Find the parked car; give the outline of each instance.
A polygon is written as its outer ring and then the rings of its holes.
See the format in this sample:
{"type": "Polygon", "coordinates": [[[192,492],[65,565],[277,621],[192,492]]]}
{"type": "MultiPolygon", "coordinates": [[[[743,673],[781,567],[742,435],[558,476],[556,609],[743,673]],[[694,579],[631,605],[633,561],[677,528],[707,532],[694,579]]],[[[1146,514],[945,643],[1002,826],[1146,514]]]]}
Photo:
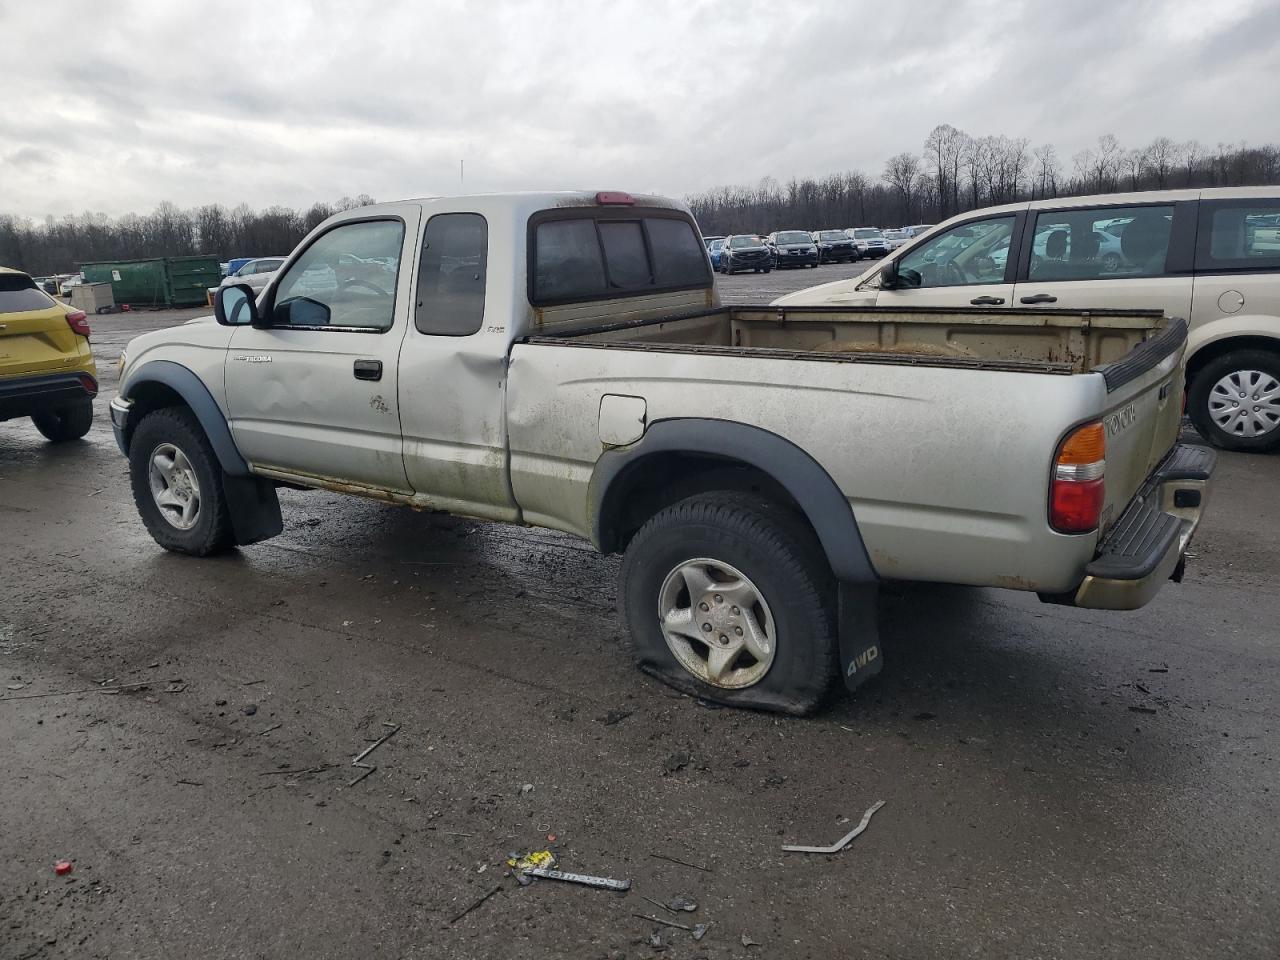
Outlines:
{"type": "Polygon", "coordinates": [[[58,284],[58,295],[64,298],[69,298],[73,288],[82,284],[84,281],[82,274],[75,274],[61,279],[58,284]]]}
{"type": "Polygon", "coordinates": [[[917,224],[910,226],[904,227],[903,230],[907,235],[910,240],[932,229],[936,225],[932,224],[917,224]]]}
{"type": "Polygon", "coordinates": [[[757,236],[740,234],[726,237],[721,251],[719,268],[721,272],[727,275],[743,270],[752,270],[756,272],[769,272],[773,265],[773,253],[767,244],[757,236]]]}
{"type": "Polygon", "coordinates": [[[851,228],[845,231],[846,234],[856,246],[860,258],[881,257],[889,252],[889,247],[885,238],[878,228],[851,228]]]}
{"type": "Polygon", "coordinates": [[[775,254],[775,264],[779,269],[797,267],[816,267],[819,262],[818,248],[810,233],[802,230],[782,230],[769,235],[768,241],[775,254]]]}
{"type": "Polygon", "coordinates": [[[713,269],[718,271],[720,270],[722,253],[726,238],[722,237],[708,238],[707,245],[708,253],[713,269]]]}
{"type": "Polygon", "coordinates": [[[282,256],[257,258],[247,261],[222,281],[223,286],[235,283],[245,283],[257,292],[261,291],[284,263],[287,258],[282,256]]]}
{"type": "Polygon", "coordinates": [[[1151,312],[1039,311],[992,329],[988,316],[971,310],[889,311],[722,306],[691,214],[677,201],[609,192],[490,195],[381,204],[336,214],[310,233],[259,297],[245,284],[220,288],[215,319],[144,334],[130,342],[111,416],[142,522],[162,548],[198,556],[272,537],[283,529],[277,486],[314,488],[493,520],[554,528],[587,538],[603,553],[621,553],[619,604],[638,666],[682,690],[723,703],[802,713],[818,708],[839,677],[856,688],[884,664],[875,623],[879,578],[951,582],[1039,591],[1046,600],[1104,609],[1140,607],[1177,571],[1201,516],[1214,459],[1209,448],[1177,446],[1185,324],[1151,312]],[[405,267],[367,284],[350,282],[343,255],[385,258],[405,267]],[[327,287],[296,291],[319,263],[333,274],[327,287]]]}
{"type": "Polygon", "coordinates": [[[25,272],[0,267],[0,421],[30,416],[38,431],[50,441],[59,442],[81,438],[91,429],[93,414],[92,402],[98,391],[97,369],[89,345],[90,330],[86,314],[52,298],[25,272]]]}
{"type": "Polygon", "coordinates": [[[859,252],[855,244],[841,230],[827,229],[812,232],[811,237],[818,250],[819,263],[854,262],[859,259],[859,252]]]}
{"type": "Polygon", "coordinates": [[[1039,303],[1074,309],[1150,308],[1191,320],[1186,369],[1187,412],[1204,438],[1225,449],[1261,451],[1280,447],[1280,243],[1269,224],[1280,217],[1280,186],[1140,192],[1044,200],[973,211],[948,220],[929,235],[894,253],[897,279],[886,287],[879,267],[858,277],[783,297],[783,304],[982,306],[1000,310],[1039,303]]]}
{"type": "Polygon", "coordinates": [[[887,247],[890,252],[906,244],[910,238],[907,235],[903,230],[892,229],[881,231],[887,247]]]}

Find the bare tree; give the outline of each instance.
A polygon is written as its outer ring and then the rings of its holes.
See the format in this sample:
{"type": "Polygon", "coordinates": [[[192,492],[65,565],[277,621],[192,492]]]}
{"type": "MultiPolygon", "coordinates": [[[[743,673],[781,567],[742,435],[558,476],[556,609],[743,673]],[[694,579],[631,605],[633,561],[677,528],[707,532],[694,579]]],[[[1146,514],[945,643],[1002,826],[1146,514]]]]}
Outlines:
{"type": "Polygon", "coordinates": [[[1036,175],[1037,185],[1034,195],[1040,199],[1057,196],[1058,190],[1058,179],[1061,174],[1061,168],[1055,148],[1052,144],[1043,144],[1033,151],[1036,164],[1036,175]]]}
{"type": "Polygon", "coordinates": [[[1174,166],[1178,163],[1182,149],[1169,137],[1156,137],[1145,150],[1148,172],[1153,174],[1155,185],[1158,189],[1168,188],[1170,175],[1174,166]]]}
{"type": "Polygon", "coordinates": [[[920,169],[920,160],[915,154],[904,152],[891,158],[886,162],[882,179],[893,187],[898,193],[901,202],[899,222],[904,223],[911,222],[914,196],[920,169]]]}
{"type": "Polygon", "coordinates": [[[968,135],[949,124],[940,124],[932,130],[924,144],[926,159],[932,166],[936,190],[936,206],[939,219],[944,219],[959,208],[959,178],[962,161],[968,135]]]}

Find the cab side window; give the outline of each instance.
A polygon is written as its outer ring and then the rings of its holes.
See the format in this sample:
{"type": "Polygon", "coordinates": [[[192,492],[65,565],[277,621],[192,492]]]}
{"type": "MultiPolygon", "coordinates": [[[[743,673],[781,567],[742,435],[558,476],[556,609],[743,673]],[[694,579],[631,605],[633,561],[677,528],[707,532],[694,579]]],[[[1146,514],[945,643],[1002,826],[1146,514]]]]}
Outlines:
{"type": "Polygon", "coordinates": [[[1280,269],[1280,199],[1253,201],[1201,201],[1196,266],[1198,270],[1230,269],[1261,270],[1280,269]]]}
{"type": "Polygon", "coordinates": [[[292,327],[331,327],[365,329],[379,331],[390,329],[394,321],[397,281],[404,235],[404,224],[399,220],[376,220],[345,224],[328,231],[311,244],[279,280],[271,313],[273,325],[292,327]]]}
{"type": "Polygon", "coordinates": [[[1061,281],[1160,276],[1164,274],[1172,230],[1174,208],[1170,205],[1043,212],[1036,215],[1028,277],[1030,281],[1061,281]]]}
{"type": "Polygon", "coordinates": [[[934,237],[904,256],[899,262],[899,275],[907,288],[921,288],[999,283],[1003,281],[1015,217],[1009,216],[960,224],[934,237]]]}
{"type": "Polygon", "coordinates": [[[482,215],[471,213],[447,213],[431,217],[425,230],[416,296],[415,325],[420,332],[433,335],[466,336],[478,332],[483,324],[487,265],[487,222],[482,215]]]}

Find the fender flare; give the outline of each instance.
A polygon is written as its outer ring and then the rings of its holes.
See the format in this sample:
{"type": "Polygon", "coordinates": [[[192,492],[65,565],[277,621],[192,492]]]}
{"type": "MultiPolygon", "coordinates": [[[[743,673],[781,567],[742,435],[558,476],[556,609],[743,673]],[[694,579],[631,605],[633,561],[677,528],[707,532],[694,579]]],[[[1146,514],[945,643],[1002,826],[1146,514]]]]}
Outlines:
{"type": "Polygon", "coordinates": [[[180,395],[199,421],[215,452],[225,474],[238,477],[251,475],[249,467],[236,446],[224,415],[203,381],[190,369],[174,361],[162,360],[146,361],[130,374],[119,395],[128,401],[136,389],[146,383],[158,383],[168,387],[180,395]]]}
{"type": "Polygon", "coordinates": [[[593,542],[600,548],[606,541],[603,525],[613,484],[630,468],[654,454],[681,453],[718,457],[746,464],[771,477],[790,494],[813,527],[837,580],[853,583],[874,583],[878,579],[866,549],[851,506],[831,476],[809,453],[785,438],[764,429],[732,421],[696,418],[655,421],[636,443],[606,451],[597,461],[590,486],[593,542]]]}

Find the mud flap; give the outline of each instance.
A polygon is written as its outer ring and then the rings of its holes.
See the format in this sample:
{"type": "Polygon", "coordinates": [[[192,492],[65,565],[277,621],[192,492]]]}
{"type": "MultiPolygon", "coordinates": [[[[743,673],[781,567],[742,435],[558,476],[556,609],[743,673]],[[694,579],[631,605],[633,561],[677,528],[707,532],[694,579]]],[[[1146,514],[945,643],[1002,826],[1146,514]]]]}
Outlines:
{"type": "Polygon", "coordinates": [[[271,538],[282,532],[283,526],[278,498],[275,487],[271,482],[252,476],[232,476],[224,472],[222,478],[223,490],[226,497],[236,545],[247,545],[271,538]]]}
{"type": "Polygon", "coordinates": [[[838,595],[839,617],[839,643],[842,675],[847,689],[854,691],[881,672],[883,665],[883,658],[880,646],[878,626],[878,585],[874,583],[852,583],[840,582],[838,595]]]}

